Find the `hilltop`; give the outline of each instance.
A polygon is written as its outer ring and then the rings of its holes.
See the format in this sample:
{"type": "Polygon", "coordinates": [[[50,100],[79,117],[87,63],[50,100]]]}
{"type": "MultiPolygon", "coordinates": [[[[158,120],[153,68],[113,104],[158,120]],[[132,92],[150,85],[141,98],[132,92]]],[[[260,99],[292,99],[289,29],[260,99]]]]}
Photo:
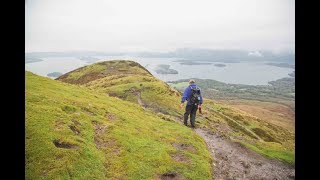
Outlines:
{"type": "Polygon", "coordinates": [[[114,97],[128,101],[137,103],[144,108],[148,108],[158,113],[168,115],[181,116],[183,112],[176,105],[180,97],[180,92],[172,88],[164,82],[156,78],[146,69],[139,64],[133,61],[105,61],[80,68],[74,71],[72,71],[61,76],[56,79],[64,82],[81,85],[98,92],[114,97]]]}
{"type": "Polygon", "coordinates": [[[210,165],[212,160],[203,140],[187,127],[182,127],[178,124],[165,120],[151,112],[147,111],[133,103],[93,91],[86,87],[64,83],[35,75],[26,71],[26,179],[58,178],[67,179],[103,179],[107,178],[134,179],[158,178],[169,176],[176,176],[191,179],[198,177],[202,179],[208,179],[212,177],[210,165]]]}
{"type": "Polygon", "coordinates": [[[26,175],[27,179],[51,178],[55,177],[68,178],[93,178],[100,179],[111,178],[130,179],[163,178],[212,179],[213,176],[227,178],[238,177],[243,178],[243,167],[235,174],[221,174],[223,168],[216,166],[217,162],[232,163],[226,161],[224,156],[214,153],[215,143],[222,142],[238,144],[243,149],[247,149],[249,156],[253,155],[267,165],[256,166],[258,170],[247,173],[247,177],[253,177],[261,172],[264,167],[267,172],[266,176],[282,177],[291,173],[290,164],[294,164],[294,132],[246,112],[214,100],[206,99],[203,108],[203,114],[198,115],[195,131],[187,127],[181,125],[184,110],[178,107],[181,97],[181,92],[171,87],[166,83],[152,76],[150,72],[134,61],[127,61],[116,60],[101,62],[86,66],[67,73],[54,80],[42,77],[26,72],[26,175]],[[205,138],[213,135],[220,137],[214,142],[210,142],[215,138],[205,138]],[[268,167],[267,163],[281,163],[268,167]],[[276,168],[288,168],[284,171],[276,168]],[[277,169],[272,173],[271,168],[277,169]]]}

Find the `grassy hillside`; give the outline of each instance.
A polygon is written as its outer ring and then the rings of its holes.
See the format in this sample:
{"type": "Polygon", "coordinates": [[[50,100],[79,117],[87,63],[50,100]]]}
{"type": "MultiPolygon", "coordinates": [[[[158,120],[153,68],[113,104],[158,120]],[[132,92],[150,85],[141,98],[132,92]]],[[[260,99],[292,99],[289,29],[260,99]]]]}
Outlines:
{"type": "MultiPolygon", "coordinates": [[[[213,131],[219,131],[229,137],[255,151],[266,156],[282,160],[290,163],[294,163],[295,139],[294,124],[294,96],[290,98],[288,94],[294,91],[294,84],[291,80],[286,83],[287,78],[271,82],[272,86],[256,86],[244,85],[228,84],[212,80],[205,80],[197,79],[196,82],[202,89],[204,97],[212,99],[213,100],[206,100],[205,107],[209,112],[203,117],[205,125],[213,131]]],[[[182,80],[169,83],[171,86],[181,91],[187,86],[187,81],[182,80]]]]}
{"type": "Polygon", "coordinates": [[[273,158],[290,163],[294,163],[295,142],[295,138],[294,131],[288,129],[256,116],[244,111],[234,108],[231,106],[207,99],[205,104],[203,108],[204,110],[203,115],[199,116],[198,119],[199,126],[201,126],[223,135],[227,138],[233,141],[238,142],[255,151],[270,158],[273,158]]]}
{"type": "MultiPolygon", "coordinates": [[[[74,73],[76,72],[78,79],[88,78],[92,80],[85,83],[73,81],[72,84],[79,84],[95,91],[138,104],[146,110],[152,112],[163,119],[175,122],[182,122],[182,117],[185,109],[179,109],[178,105],[181,99],[181,93],[171,87],[162,81],[154,77],[144,68],[137,63],[132,61],[107,61],[91,65],[66,74],[65,77],[57,78],[62,81],[71,82],[69,77],[74,77],[74,73]],[[96,69],[95,74],[90,73],[85,69],[96,69]],[[111,74],[102,76],[97,79],[96,74],[111,74]],[[111,67],[123,69],[122,71],[115,71],[111,67]],[[97,70],[96,66],[106,66],[97,70]]],[[[287,129],[271,120],[263,118],[259,113],[251,112],[245,112],[226,104],[211,100],[205,98],[204,108],[205,114],[198,116],[198,126],[206,128],[214,132],[218,131],[222,134],[231,139],[245,145],[255,151],[268,157],[273,158],[292,163],[294,162],[294,132],[292,128],[287,129]]],[[[188,85],[182,82],[178,84],[183,84],[180,89],[188,85]]]]}
{"type": "Polygon", "coordinates": [[[90,65],[71,72],[59,77],[58,80],[74,84],[80,84],[98,92],[139,104],[140,106],[151,110],[159,115],[168,117],[175,121],[177,117],[182,117],[183,111],[178,106],[181,99],[180,92],[172,88],[164,82],[152,76],[147,70],[137,63],[133,61],[107,61],[90,65]],[[96,73],[92,73],[93,70],[96,73]]]}
{"type": "Polygon", "coordinates": [[[295,124],[295,113],[289,106],[282,104],[273,102],[261,101],[254,100],[238,99],[235,99],[231,100],[219,100],[220,103],[229,105],[236,108],[251,114],[253,114],[258,117],[262,120],[282,127],[292,132],[294,132],[295,124]]]}
{"type": "Polygon", "coordinates": [[[164,120],[147,111],[133,103],[105,95],[82,86],[69,84],[41,77],[26,71],[26,179],[104,179],[108,178],[133,179],[149,179],[170,176],[184,177],[190,179],[211,179],[211,159],[204,141],[191,130],[176,123],[164,120]]]}
{"type": "MultiPolygon", "coordinates": [[[[153,76],[143,67],[132,61],[106,61],[83,67],[61,76],[55,80],[44,78],[26,71],[26,179],[58,178],[109,179],[153,179],[171,177],[194,179],[212,179],[211,159],[204,140],[194,133],[191,129],[181,125],[184,110],[178,107],[181,97],[181,93],[153,76]]],[[[268,157],[294,163],[294,132],[260,117],[214,100],[204,99],[203,114],[198,114],[196,126],[220,133],[230,140],[238,142],[251,149],[268,157]]]]}
{"type": "Polygon", "coordinates": [[[122,74],[120,75],[145,75],[152,76],[151,73],[144,68],[139,64],[133,61],[117,60],[119,61],[106,61],[97,63],[87,66],[82,67],[58,77],[57,80],[62,80],[69,83],[76,84],[84,84],[94,80],[109,76],[122,74]]]}

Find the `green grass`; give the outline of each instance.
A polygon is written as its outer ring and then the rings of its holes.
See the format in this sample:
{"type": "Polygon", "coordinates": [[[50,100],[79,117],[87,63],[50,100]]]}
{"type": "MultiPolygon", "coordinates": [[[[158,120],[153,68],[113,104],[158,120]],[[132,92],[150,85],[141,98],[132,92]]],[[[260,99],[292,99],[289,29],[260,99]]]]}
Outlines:
{"type": "Polygon", "coordinates": [[[96,64],[92,65],[86,66],[81,69],[81,71],[74,71],[73,74],[72,72],[68,78],[72,79],[77,80],[82,77],[83,74],[87,74],[91,73],[100,72],[105,69],[105,68],[106,67],[101,64],[96,64]]]}
{"type": "Polygon", "coordinates": [[[188,179],[211,179],[211,158],[204,141],[191,130],[174,122],[164,120],[150,111],[146,111],[136,104],[112,97],[106,95],[82,86],[69,84],[41,77],[26,71],[26,179],[112,179],[116,178],[125,179],[150,179],[167,172],[175,172],[188,179]],[[171,143],[188,144],[196,149],[196,152],[176,149],[171,143]],[[171,157],[175,154],[183,154],[188,162],[177,162],[171,157]],[[68,146],[72,148],[59,148],[54,145],[55,141],[68,146]]]}
{"type": "Polygon", "coordinates": [[[80,84],[98,92],[108,94],[111,96],[115,96],[124,100],[136,103],[138,103],[138,95],[144,106],[154,111],[173,116],[181,116],[183,112],[178,106],[181,99],[180,93],[179,92],[162,81],[154,77],[144,68],[137,63],[130,61],[105,61],[81,68],[58,78],[58,80],[74,84],[80,84]],[[104,65],[104,69],[97,68],[95,69],[96,66],[100,67],[104,65]],[[78,80],[73,79],[73,77],[78,77],[78,80]],[[93,70],[95,73],[91,74],[93,70]],[[90,71],[86,70],[90,68],[90,71]]]}
{"type": "Polygon", "coordinates": [[[165,83],[149,75],[126,75],[122,74],[118,75],[109,76],[95,80],[89,82],[83,85],[89,88],[96,91],[118,97],[124,100],[130,101],[138,104],[138,96],[139,96],[144,105],[149,108],[156,112],[160,112],[166,114],[176,116],[182,116],[182,110],[178,108],[179,103],[181,99],[180,93],[169,86],[165,83]]]}
{"type": "Polygon", "coordinates": [[[267,157],[276,159],[292,164],[294,164],[295,160],[295,157],[294,152],[282,149],[283,148],[278,145],[280,144],[272,143],[261,143],[261,142],[254,145],[248,143],[240,142],[242,144],[250,149],[266,156],[267,157]]]}
{"type": "Polygon", "coordinates": [[[217,131],[214,125],[223,123],[227,125],[233,130],[229,132],[223,131],[218,132],[225,135],[228,137],[232,136],[236,141],[241,143],[252,150],[269,158],[276,159],[292,164],[295,164],[294,153],[295,149],[294,145],[295,145],[294,133],[290,132],[288,129],[268,123],[252,115],[247,113],[225,105],[212,100],[205,99],[205,104],[203,105],[205,119],[201,120],[203,125],[214,132],[217,131]],[[221,113],[238,122],[238,124],[222,116],[217,115],[214,111],[221,113]],[[257,135],[263,140],[261,141],[252,136],[251,132],[255,133],[257,135]],[[213,111],[209,111],[211,107],[213,111]],[[245,129],[250,129],[250,132],[245,129]]]}
{"type": "Polygon", "coordinates": [[[151,76],[150,72],[139,64],[133,61],[117,60],[114,60],[110,61],[106,61],[100,62],[86,66],[83,67],[70,72],[63,75],[57,78],[57,80],[62,80],[65,82],[76,84],[84,84],[94,80],[109,76],[116,75],[146,75],[151,76]]]}

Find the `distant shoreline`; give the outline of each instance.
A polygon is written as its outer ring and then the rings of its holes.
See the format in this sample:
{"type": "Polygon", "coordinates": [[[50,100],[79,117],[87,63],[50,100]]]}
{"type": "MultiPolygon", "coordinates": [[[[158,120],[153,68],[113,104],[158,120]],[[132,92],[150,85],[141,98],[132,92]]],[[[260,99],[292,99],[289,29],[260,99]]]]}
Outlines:
{"type": "Polygon", "coordinates": [[[157,74],[178,74],[178,71],[173,69],[170,69],[170,65],[165,64],[161,64],[157,66],[155,70],[157,74]]]}
{"type": "Polygon", "coordinates": [[[172,62],[180,62],[181,65],[210,65],[216,63],[240,63],[240,61],[228,60],[175,60],[172,62]]]}
{"type": "Polygon", "coordinates": [[[227,65],[223,64],[216,64],[213,66],[220,67],[225,67],[227,65]]]}
{"type": "Polygon", "coordinates": [[[30,63],[39,62],[44,61],[42,59],[38,58],[26,58],[25,60],[25,64],[30,63]]]}
{"type": "Polygon", "coordinates": [[[55,78],[60,76],[64,74],[60,72],[51,72],[53,73],[48,73],[47,76],[50,77],[54,77],[55,78]]]}
{"type": "Polygon", "coordinates": [[[295,69],[295,65],[294,64],[284,63],[266,63],[264,64],[278,67],[288,68],[292,68],[295,69]]]}

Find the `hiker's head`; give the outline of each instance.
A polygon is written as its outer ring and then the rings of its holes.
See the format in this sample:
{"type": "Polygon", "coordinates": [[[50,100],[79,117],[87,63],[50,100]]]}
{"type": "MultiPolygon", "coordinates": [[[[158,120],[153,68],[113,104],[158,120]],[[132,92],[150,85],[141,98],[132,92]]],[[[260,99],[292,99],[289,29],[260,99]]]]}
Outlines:
{"type": "Polygon", "coordinates": [[[191,84],[195,84],[195,80],[191,79],[189,81],[190,86],[191,84]]]}

